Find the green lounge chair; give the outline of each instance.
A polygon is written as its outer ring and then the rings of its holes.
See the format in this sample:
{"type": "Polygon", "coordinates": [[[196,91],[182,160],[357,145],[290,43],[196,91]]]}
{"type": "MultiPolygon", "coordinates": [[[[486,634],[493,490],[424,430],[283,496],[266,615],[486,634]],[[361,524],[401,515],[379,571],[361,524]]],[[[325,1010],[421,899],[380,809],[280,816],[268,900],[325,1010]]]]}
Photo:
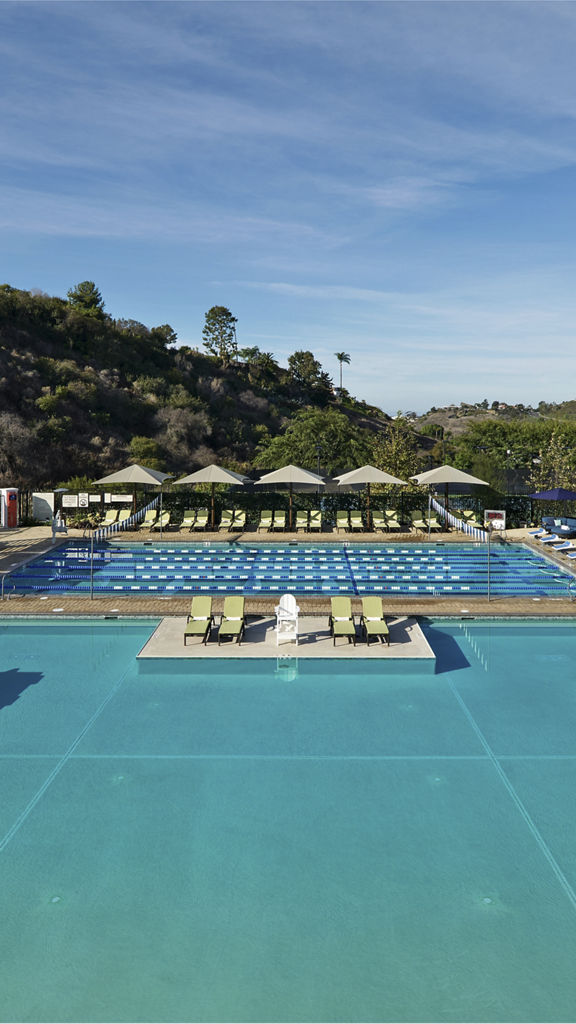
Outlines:
{"type": "Polygon", "coordinates": [[[459,517],[465,522],[473,526],[483,528],[484,525],[483,520],[475,511],[469,510],[464,510],[459,513],[459,517]]]}
{"type": "Polygon", "coordinates": [[[322,514],[320,510],[311,510],[309,516],[309,520],[308,527],[310,531],[314,529],[321,530],[322,528],[322,514]]]}
{"type": "Polygon", "coordinates": [[[336,646],[336,637],[342,636],[353,642],[354,646],[356,645],[356,634],[355,623],[351,608],[351,599],[348,597],[333,597],[331,600],[331,613],[329,617],[329,624],[330,634],[333,639],[333,645],[336,646]]]}
{"type": "Polygon", "coordinates": [[[221,518],[219,526],[219,531],[230,531],[232,527],[234,516],[233,510],[227,509],[222,511],[221,518]]]}
{"type": "Polygon", "coordinates": [[[349,515],[348,511],[337,511],[336,522],[336,527],[335,525],[336,532],[349,531],[350,525],[349,519],[349,515]]]}
{"type": "Polygon", "coordinates": [[[199,508],[197,511],[195,520],[193,526],[193,530],[204,530],[207,528],[209,517],[208,508],[199,508]]]}
{"type": "Polygon", "coordinates": [[[139,528],[146,529],[150,529],[156,521],[158,514],[158,510],[155,508],[147,510],[143,519],[139,525],[139,528]]]}
{"type": "Polygon", "coordinates": [[[302,530],[307,532],[308,526],[309,514],[307,510],[298,510],[296,514],[295,529],[297,532],[302,530]]]}
{"type": "Polygon", "coordinates": [[[392,509],[385,510],[386,523],[386,527],[387,531],[394,530],[401,530],[401,525],[397,511],[392,509]]]}
{"type": "Polygon", "coordinates": [[[195,510],[185,510],[183,519],[180,525],[180,529],[189,529],[191,530],[194,526],[196,521],[197,511],[195,510]]]}
{"type": "Polygon", "coordinates": [[[210,596],[200,595],[193,597],[190,612],[188,616],[184,632],[184,645],[186,646],[188,637],[194,636],[200,637],[205,645],[209,637],[213,621],[212,608],[212,599],[210,596]]]}
{"type": "Polygon", "coordinates": [[[351,511],[349,520],[350,526],[350,530],[364,530],[364,525],[363,520],[362,513],[358,511],[351,511]]]}
{"type": "Polygon", "coordinates": [[[411,524],[414,529],[422,531],[427,532],[428,527],[421,510],[419,510],[410,512],[411,524]]]}
{"type": "Polygon", "coordinates": [[[377,596],[370,596],[362,598],[361,628],[366,642],[369,645],[371,637],[375,637],[388,645],[390,644],[390,639],[389,630],[384,617],[382,603],[382,599],[377,596]]]}
{"type": "Polygon", "coordinates": [[[229,596],[225,598],[223,611],[220,625],[218,631],[218,645],[220,646],[222,638],[228,637],[232,640],[236,639],[238,644],[240,645],[245,633],[246,625],[246,617],[244,613],[244,608],[245,600],[243,596],[229,596]]]}
{"type": "Polygon", "coordinates": [[[154,524],[152,525],[151,530],[163,530],[167,529],[170,523],[171,513],[168,511],[164,511],[154,524]]]}
{"type": "Polygon", "coordinates": [[[286,526],[286,512],[282,510],[277,510],[274,512],[273,523],[273,530],[285,530],[286,526]]]}
{"type": "Polygon", "coordinates": [[[272,529],[273,521],[273,514],[272,510],[262,510],[261,513],[260,521],[257,528],[257,532],[264,531],[269,531],[272,529]]]}
{"type": "Polygon", "coordinates": [[[387,529],[387,520],[385,516],[383,511],[374,511],[371,513],[372,523],[372,530],[376,532],[377,531],[383,531],[387,529]]]}
{"type": "Polygon", "coordinates": [[[122,523],[127,521],[133,513],[131,509],[121,509],[118,515],[117,523],[122,523]]]}
{"type": "Polygon", "coordinates": [[[436,515],[425,516],[425,521],[427,529],[434,530],[442,530],[442,525],[437,518],[436,515]]]}
{"type": "Polygon", "coordinates": [[[231,525],[231,529],[244,529],[246,522],[246,512],[242,510],[234,510],[233,520],[231,525]]]}
{"type": "Polygon", "coordinates": [[[103,519],[99,525],[103,527],[112,525],[117,522],[118,514],[118,509],[108,509],[103,519]]]}

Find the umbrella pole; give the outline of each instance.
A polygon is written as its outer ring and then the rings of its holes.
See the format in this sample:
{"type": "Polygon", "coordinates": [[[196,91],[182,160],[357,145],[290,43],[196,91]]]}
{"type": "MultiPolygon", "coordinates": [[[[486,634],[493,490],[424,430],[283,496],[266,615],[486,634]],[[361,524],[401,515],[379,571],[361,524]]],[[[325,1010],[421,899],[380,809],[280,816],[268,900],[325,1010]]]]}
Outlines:
{"type": "Polygon", "coordinates": [[[162,486],[160,486],[160,537],[160,541],[162,538],[162,486]]]}
{"type": "Polygon", "coordinates": [[[430,541],[431,529],[431,511],[432,493],[432,489],[433,488],[429,487],[428,506],[428,538],[430,541]]]}
{"type": "Polygon", "coordinates": [[[211,515],[212,531],[216,530],[215,529],[215,485],[216,484],[212,483],[211,488],[211,515]]]}
{"type": "Polygon", "coordinates": [[[446,513],[448,514],[449,509],[448,508],[448,493],[449,485],[447,482],[445,485],[445,505],[446,513]]]}
{"type": "Polygon", "coordinates": [[[293,486],[290,482],[289,497],[289,530],[292,531],[292,525],[293,517],[292,513],[293,491],[293,486]]]}
{"type": "Polygon", "coordinates": [[[370,530],[370,524],[371,526],[370,519],[370,484],[368,481],[367,486],[367,520],[366,524],[367,530],[370,530]]]}

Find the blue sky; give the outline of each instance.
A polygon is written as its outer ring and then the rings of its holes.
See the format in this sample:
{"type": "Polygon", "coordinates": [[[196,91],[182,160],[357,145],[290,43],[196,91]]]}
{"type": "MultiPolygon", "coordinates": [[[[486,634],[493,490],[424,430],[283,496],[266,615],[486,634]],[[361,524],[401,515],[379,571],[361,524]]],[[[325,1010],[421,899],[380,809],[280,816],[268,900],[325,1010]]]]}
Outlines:
{"type": "Polygon", "coordinates": [[[238,344],[273,352],[282,364],[295,349],[311,349],[337,382],[336,350],[351,354],[343,381],[352,393],[392,413],[484,399],[531,403],[574,399],[575,335],[576,4],[566,3],[306,2],[88,2],[0,3],[0,281],[61,296],[81,279],[95,280],[111,315],[173,325],[181,342],[200,347],[204,313],[213,305],[227,305],[238,318],[238,344]]]}

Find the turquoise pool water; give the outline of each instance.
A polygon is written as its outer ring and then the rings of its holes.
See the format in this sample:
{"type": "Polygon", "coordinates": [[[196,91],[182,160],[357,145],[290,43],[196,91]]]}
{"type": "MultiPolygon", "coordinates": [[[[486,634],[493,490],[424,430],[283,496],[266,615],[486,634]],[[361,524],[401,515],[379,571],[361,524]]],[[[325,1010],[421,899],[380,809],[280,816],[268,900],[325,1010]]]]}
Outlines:
{"type": "Polygon", "coordinates": [[[290,676],[275,661],[139,662],[134,658],[154,627],[149,621],[0,621],[0,697],[1,1017],[2,1021],[571,1021],[576,1007],[576,820],[573,812],[576,781],[576,632],[573,623],[434,621],[424,627],[438,658],[436,675],[395,674],[392,663],[303,661],[290,676]]]}
{"type": "MultiPolygon", "coordinates": [[[[432,596],[445,594],[486,595],[488,588],[488,561],[486,544],[361,544],[345,543],[327,545],[295,544],[196,544],[152,543],[135,545],[103,543],[95,546],[93,554],[87,542],[70,542],[14,571],[6,581],[6,588],[33,595],[90,593],[122,595],[149,594],[239,593],[259,595],[276,594],[289,590],[296,594],[335,594],[408,593],[432,596]]],[[[495,596],[555,596],[565,598],[575,577],[521,544],[493,544],[490,557],[490,589],[495,596]]]]}

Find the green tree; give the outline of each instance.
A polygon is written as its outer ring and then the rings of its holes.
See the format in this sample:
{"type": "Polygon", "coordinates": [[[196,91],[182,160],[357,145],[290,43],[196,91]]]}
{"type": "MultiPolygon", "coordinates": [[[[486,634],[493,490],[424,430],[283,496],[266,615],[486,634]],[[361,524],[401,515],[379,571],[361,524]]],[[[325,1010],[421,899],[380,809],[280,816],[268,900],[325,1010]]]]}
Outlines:
{"type": "Polygon", "coordinates": [[[566,430],[566,424],[558,424],[554,429],[547,443],[539,451],[538,458],[533,460],[530,481],[535,491],[546,490],[558,487],[573,489],[576,485],[576,454],[574,446],[575,438],[573,430],[566,430]]]}
{"type": "Polygon", "coordinates": [[[143,436],[132,436],[129,447],[130,457],[133,462],[151,469],[163,471],[164,467],[161,457],[161,452],[160,447],[154,439],[143,436]]]}
{"type": "Polygon", "coordinates": [[[413,428],[406,418],[398,414],[385,431],[375,436],[372,441],[369,462],[378,468],[403,480],[407,481],[419,471],[416,438],[413,428]]]}
{"type": "Polygon", "coordinates": [[[75,310],[93,318],[100,319],[104,318],[104,304],[101,293],[93,281],[83,281],[67,292],[69,305],[75,310]]]}
{"type": "Polygon", "coordinates": [[[340,385],[339,383],[340,390],[342,390],[343,384],[343,364],[345,363],[349,366],[351,359],[349,354],[345,352],[336,352],[335,355],[339,363],[340,385]]]}
{"type": "Polygon", "coordinates": [[[319,410],[307,409],[296,413],[288,423],[283,433],[270,439],[265,439],[258,448],[255,464],[262,468],[273,469],[292,463],[316,471],[319,456],[321,468],[329,474],[367,463],[370,450],[370,434],[350,422],[347,416],[335,410],[319,410]]]}
{"type": "Polygon", "coordinates": [[[328,374],[322,370],[321,364],[315,358],[312,352],[305,350],[298,350],[288,358],[288,367],[291,383],[297,394],[298,399],[305,404],[312,402],[324,405],[329,401],[332,395],[332,381],[328,374]]]}
{"type": "Polygon", "coordinates": [[[251,383],[263,385],[269,382],[277,376],[279,368],[273,354],[269,352],[262,352],[258,346],[253,346],[238,350],[238,357],[247,364],[248,373],[248,377],[251,383]]]}
{"type": "Polygon", "coordinates": [[[236,325],[237,321],[228,308],[221,306],[213,306],[205,315],[205,324],[202,332],[204,347],[213,355],[219,358],[224,367],[228,366],[235,356],[237,352],[236,325]]]}

